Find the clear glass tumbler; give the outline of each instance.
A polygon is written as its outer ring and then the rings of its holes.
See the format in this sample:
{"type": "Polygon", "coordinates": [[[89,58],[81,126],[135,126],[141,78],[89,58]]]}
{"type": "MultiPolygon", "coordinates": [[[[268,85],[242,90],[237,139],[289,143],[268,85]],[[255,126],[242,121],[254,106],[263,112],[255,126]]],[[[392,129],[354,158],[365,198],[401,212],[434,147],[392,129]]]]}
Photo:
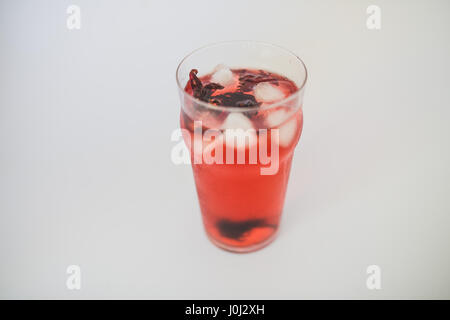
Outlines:
{"type": "Polygon", "coordinates": [[[219,247],[234,252],[251,252],[266,246],[276,237],[283,208],[293,153],[301,134],[303,122],[302,104],[307,75],[307,70],[302,60],[288,50],[266,43],[246,41],[234,41],[214,44],[197,49],[182,60],[176,72],[176,77],[181,100],[181,111],[180,122],[185,142],[190,151],[192,167],[205,230],[210,240],[219,247]],[[210,98],[212,92],[227,90],[217,86],[209,91],[193,90],[197,79],[210,80],[218,77],[211,72],[220,70],[226,79],[232,69],[231,88],[240,91],[234,95],[248,97],[248,93],[263,99],[256,106],[254,98],[232,105],[224,105],[230,101],[228,93],[216,96],[222,100],[210,98]],[[280,98],[278,89],[284,86],[288,93],[280,98]],[[265,83],[256,87],[256,83],[265,83]]]}

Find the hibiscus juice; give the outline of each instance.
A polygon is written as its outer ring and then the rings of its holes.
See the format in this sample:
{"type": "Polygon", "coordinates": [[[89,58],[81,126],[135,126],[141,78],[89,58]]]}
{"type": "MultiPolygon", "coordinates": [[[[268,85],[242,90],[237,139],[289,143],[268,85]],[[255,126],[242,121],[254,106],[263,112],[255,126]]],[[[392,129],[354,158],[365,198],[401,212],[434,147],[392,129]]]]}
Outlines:
{"type": "Polygon", "coordinates": [[[180,119],[181,128],[185,130],[183,135],[187,146],[190,151],[192,167],[199,201],[206,233],[213,243],[222,248],[237,252],[247,252],[261,248],[273,240],[279,227],[294,149],[301,134],[303,121],[302,108],[298,106],[300,102],[295,96],[299,89],[295,83],[282,75],[265,70],[241,68],[237,69],[219,65],[213,71],[200,76],[197,70],[193,69],[184,89],[191,98],[185,100],[180,119]],[[245,143],[228,143],[228,130],[243,129],[237,135],[242,134],[246,129],[245,143]],[[277,162],[274,170],[268,174],[262,174],[262,169],[270,166],[267,162],[263,163],[259,157],[259,151],[264,148],[272,163],[277,162]],[[250,162],[252,148],[256,148],[257,161],[250,162]],[[246,156],[244,163],[237,163],[238,152],[246,156]],[[216,160],[214,163],[204,161],[206,152],[216,160]],[[201,148],[194,150],[196,138],[201,140],[201,148]],[[214,137],[206,138],[205,131],[215,131],[214,137]],[[227,163],[227,154],[233,154],[234,162],[227,163]],[[199,138],[194,133],[199,131],[203,134],[199,138]],[[201,155],[195,154],[196,150],[201,150],[201,155]]]}

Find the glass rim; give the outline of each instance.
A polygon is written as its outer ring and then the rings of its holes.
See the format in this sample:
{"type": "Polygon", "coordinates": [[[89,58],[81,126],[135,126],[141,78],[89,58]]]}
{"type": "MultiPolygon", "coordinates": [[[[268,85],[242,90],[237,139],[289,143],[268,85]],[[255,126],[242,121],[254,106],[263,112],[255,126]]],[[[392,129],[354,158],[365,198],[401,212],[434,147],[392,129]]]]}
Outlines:
{"type": "Polygon", "coordinates": [[[291,51],[280,46],[261,41],[245,40],[235,40],[233,41],[227,41],[217,42],[205,45],[194,50],[187,54],[180,62],[176,70],[176,80],[178,88],[182,93],[182,94],[193,102],[204,107],[220,111],[237,112],[243,112],[257,110],[263,110],[277,107],[289,102],[299,96],[306,84],[308,77],[308,71],[305,64],[301,58],[291,51]],[[234,43],[250,43],[268,46],[281,50],[291,55],[298,61],[305,71],[305,75],[303,81],[296,91],[285,98],[279,101],[261,106],[258,105],[249,107],[232,107],[224,105],[217,105],[206,102],[203,101],[186,92],[185,89],[186,84],[183,85],[180,81],[179,72],[182,65],[189,57],[200,51],[210,47],[229,44],[233,44],[234,43]]]}

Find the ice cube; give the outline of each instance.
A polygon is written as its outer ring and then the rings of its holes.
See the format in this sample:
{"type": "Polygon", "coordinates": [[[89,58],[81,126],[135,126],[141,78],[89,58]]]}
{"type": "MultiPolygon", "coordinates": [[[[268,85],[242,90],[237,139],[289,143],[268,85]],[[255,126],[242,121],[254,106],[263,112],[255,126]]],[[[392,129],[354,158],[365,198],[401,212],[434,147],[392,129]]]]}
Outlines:
{"type": "Polygon", "coordinates": [[[268,113],[265,119],[265,122],[268,128],[276,127],[282,123],[287,120],[290,115],[290,112],[285,108],[279,108],[275,110],[268,110],[267,113],[268,113]]]}
{"type": "Polygon", "coordinates": [[[256,100],[260,102],[271,102],[283,99],[284,97],[284,93],[277,87],[267,82],[262,82],[257,84],[254,88],[254,92],[256,100]]]}
{"type": "Polygon", "coordinates": [[[292,142],[297,133],[298,128],[297,127],[297,119],[298,118],[294,117],[293,118],[284,124],[280,127],[279,128],[279,144],[284,147],[285,147],[289,146],[292,142]]]}
{"type": "Polygon", "coordinates": [[[224,130],[225,138],[226,141],[231,142],[229,139],[236,139],[237,143],[237,147],[244,147],[251,146],[256,145],[257,141],[257,137],[256,132],[250,119],[244,115],[240,113],[233,113],[233,112],[228,115],[226,119],[222,125],[222,129],[224,130]],[[242,142],[245,141],[245,146],[242,142]]]}
{"type": "Polygon", "coordinates": [[[250,119],[244,115],[238,112],[231,112],[227,117],[223,123],[222,125],[222,129],[243,129],[245,130],[254,128],[252,123],[250,119]]]}
{"type": "Polygon", "coordinates": [[[215,70],[211,78],[211,82],[218,83],[225,87],[230,85],[234,83],[235,80],[232,72],[229,68],[224,65],[218,65],[215,69],[215,70]]]}
{"type": "Polygon", "coordinates": [[[265,119],[265,122],[268,128],[279,128],[279,144],[284,147],[288,146],[292,143],[292,139],[296,136],[297,128],[297,116],[292,116],[292,112],[285,108],[274,110],[267,111],[269,112],[265,119]],[[292,117],[292,119],[288,120],[290,118],[288,117],[292,117]],[[285,123],[282,123],[286,121],[287,119],[288,121],[285,123]]]}

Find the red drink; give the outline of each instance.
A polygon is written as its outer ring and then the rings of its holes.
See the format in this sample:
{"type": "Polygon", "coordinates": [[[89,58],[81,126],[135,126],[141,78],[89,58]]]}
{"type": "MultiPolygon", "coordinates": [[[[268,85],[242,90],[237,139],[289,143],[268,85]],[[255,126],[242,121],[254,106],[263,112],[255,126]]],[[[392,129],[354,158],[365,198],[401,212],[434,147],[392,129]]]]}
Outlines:
{"type": "Polygon", "coordinates": [[[181,127],[187,130],[184,135],[185,141],[190,151],[193,171],[201,210],[206,231],[210,239],[218,246],[234,251],[250,251],[262,247],[270,242],[277,232],[283,207],[293,153],[301,133],[303,120],[298,98],[288,99],[300,90],[294,82],[283,76],[263,70],[247,69],[228,69],[223,67],[197,79],[196,70],[191,71],[190,78],[185,88],[185,92],[197,99],[211,105],[210,108],[197,105],[194,99],[187,99],[181,113],[181,127]],[[217,150],[222,150],[222,163],[195,163],[194,136],[194,120],[201,120],[202,133],[209,129],[216,129],[221,138],[209,139],[202,138],[202,151],[214,149],[210,154],[216,156],[217,150]],[[254,136],[249,135],[245,144],[229,144],[225,134],[231,122],[234,129],[240,126],[256,130],[254,136]],[[272,170],[272,174],[263,174],[261,169],[269,166],[258,158],[256,162],[250,163],[251,148],[256,148],[259,156],[260,149],[266,149],[269,158],[276,154],[274,147],[278,149],[278,158],[270,161],[278,161],[276,170],[272,170]],[[232,154],[236,161],[239,152],[245,155],[245,163],[226,163],[228,154],[232,154]],[[278,137],[277,141],[273,145],[272,138],[278,137]],[[257,129],[266,129],[266,133],[257,129]]]}

